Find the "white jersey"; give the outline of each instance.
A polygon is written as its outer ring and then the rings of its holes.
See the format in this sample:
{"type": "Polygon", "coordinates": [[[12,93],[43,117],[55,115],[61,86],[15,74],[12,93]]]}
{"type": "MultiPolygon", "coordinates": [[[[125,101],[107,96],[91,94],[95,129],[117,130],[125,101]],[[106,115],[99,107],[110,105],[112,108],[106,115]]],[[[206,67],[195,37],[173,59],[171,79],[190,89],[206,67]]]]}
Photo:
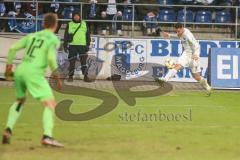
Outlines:
{"type": "MultiPolygon", "coordinates": [[[[178,64],[179,64],[183,67],[190,67],[190,68],[192,71],[192,73],[199,73],[201,70],[200,65],[200,61],[198,60],[194,60],[193,57],[196,56],[200,56],[200,46],[198,42],[190,31],[189,29],[185,28],[184,27],[184,31],[180,38],[183,49],[183,53],[182,54],[179,58],[178,60],[178,64]]],[[[178,37],[175,35],[169,35],[171,36],[178,37]]]]}
{"type": "Polygon", "coordinates": [[[196,0],[195,2],[201,3],[207,5],[213,3],[214,0],[196,0]]]}
{"type": "Polygon", "coordinates": [[[107,11],[106,11],[108,15],[113,15],[117,13],[117,7],[115,3],[116,3],[116,0],[108,0],[108,4],[109,2],[107,9],[107,11]]]}
{"type": "Polygon", "coordinates": [[[198,42],[195,38],[190,30],[186,28],[184,28],[184,31],[180,38],[176,35],[171,34],[170,36],[177,37],[181,40],[181,42],[183,49],[183,53],[188,54],[194,55],[198,55],[199,57],[200,51],[200,46],[198,42]]]}
{"type": "Polygon", "coordinates": [[[198,42],[193,35],[189,29],[185,28],[184,27],[184,31],[181,37],[178,38],[180,38],[183,49],[183,50],[185,53],[189,53],[197,55],[199,55],[199,51],[200,47],[198,42]]]}

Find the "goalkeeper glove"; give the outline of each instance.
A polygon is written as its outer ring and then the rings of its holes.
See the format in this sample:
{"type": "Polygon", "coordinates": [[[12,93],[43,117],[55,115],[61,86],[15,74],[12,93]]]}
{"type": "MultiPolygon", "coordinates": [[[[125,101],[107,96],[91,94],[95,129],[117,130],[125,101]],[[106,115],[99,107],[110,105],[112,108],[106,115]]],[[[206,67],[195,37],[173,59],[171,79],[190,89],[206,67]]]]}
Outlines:
{"type": "Polygon", "coordinates": [[[13,65],[11,64],[7,64],[6,67],[5,74],[4,74],[7,81],[13,81],[14,74],[12,70],[13,65]]]}

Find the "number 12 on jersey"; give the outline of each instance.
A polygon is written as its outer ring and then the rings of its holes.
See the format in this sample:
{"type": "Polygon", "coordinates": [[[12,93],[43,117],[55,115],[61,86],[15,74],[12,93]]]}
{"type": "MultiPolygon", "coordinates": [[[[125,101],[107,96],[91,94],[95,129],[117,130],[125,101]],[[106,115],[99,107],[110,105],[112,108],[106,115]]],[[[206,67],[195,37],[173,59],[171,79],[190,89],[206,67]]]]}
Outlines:
{"type": "Polygon", "coordinates": [[[27,50],[27,55],[28,55],[33,58],[34,58],[34,55],[33,54],[35,49],[40,48],[41,48],[44,42],[42,39],[37,39],[34,37],[32,41],[30,46],[29,47],[28,52],[27,50]]]}

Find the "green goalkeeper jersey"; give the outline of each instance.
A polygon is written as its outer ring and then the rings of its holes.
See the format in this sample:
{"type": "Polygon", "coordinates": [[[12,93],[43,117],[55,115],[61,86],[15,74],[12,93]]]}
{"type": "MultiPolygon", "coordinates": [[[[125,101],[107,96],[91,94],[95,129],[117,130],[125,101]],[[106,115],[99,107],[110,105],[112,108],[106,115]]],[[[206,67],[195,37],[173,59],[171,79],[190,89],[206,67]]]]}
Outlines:
{"type": "Polygon", "coordinates": [[[56,35],[52,32],[47,29],[45,29],[45,30],[31,34],[28,35],[19,40],[18,42],[11,47],[9,51],[8,56],[7,64],[12,64],[13,61],[18,50],[25,49],[24,57],[23,58],[22,62],[19,66],[18,64],[18,69],[29,71],[32,71],[28,73],[37,73],[44,74],[46,70],[47,67],[49,66],[52,71],[56,70],[57,68],[56,51],[59,47],[60,46],[60,42],[56,35]]]}

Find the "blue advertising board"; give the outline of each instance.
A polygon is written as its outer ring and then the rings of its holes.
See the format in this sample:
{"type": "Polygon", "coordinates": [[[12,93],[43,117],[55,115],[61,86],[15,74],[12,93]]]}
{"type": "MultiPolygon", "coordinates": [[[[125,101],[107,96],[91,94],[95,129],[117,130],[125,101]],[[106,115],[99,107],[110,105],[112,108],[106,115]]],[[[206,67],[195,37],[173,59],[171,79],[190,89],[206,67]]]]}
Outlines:
{"type": "Polygon", "coordinates": [[[211,77],[210,75],[211,81],[211,85],[215,88],[234,89],[240,89],[240,48],[212,48],[211,51],[211,67],[210,72],[211,70],[211,77]]]}

